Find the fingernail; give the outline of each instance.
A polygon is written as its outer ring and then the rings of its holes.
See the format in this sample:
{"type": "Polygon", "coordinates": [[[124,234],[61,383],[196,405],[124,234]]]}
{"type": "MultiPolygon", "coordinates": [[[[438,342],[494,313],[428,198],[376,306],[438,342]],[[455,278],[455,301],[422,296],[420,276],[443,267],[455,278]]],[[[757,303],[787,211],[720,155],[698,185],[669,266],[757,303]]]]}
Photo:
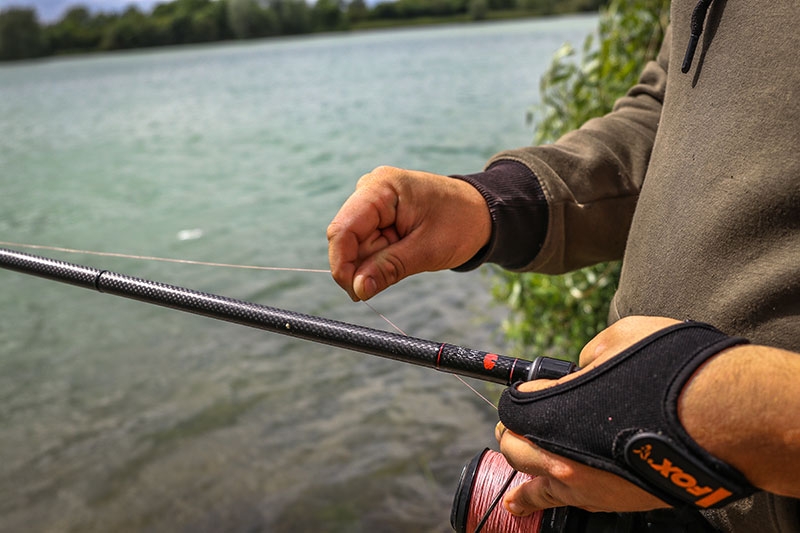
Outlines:
{"type": "Polygon", "coordinates": [[[354,284],[354,288],[358,294],[360,293],[361,298],[365,300],[370,298],[377,293],[377,284],[374,278],[361,275],[355,277],[354,284]],[[361,290],[357,290],[360,285],[361,290]]]}
{"type": "Polygon", "coordinates": [[[516,516],[523,516],[526,511],[524,507],[513,501],[504,500],[503,503],[504,506],[508,512],[516,516]]]}

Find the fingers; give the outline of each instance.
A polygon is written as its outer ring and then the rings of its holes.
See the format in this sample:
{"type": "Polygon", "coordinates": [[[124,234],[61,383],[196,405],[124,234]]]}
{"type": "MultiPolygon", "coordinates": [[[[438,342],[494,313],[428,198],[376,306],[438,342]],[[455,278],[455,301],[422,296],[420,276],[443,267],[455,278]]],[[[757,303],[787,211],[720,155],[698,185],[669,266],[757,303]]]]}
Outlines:
{"type": "Polygon", "coordinates": [[[364,262],[399,239],[395,225],[397,217],[396,208],[399,201],[399,194],[391,179],[387,179],[387,171],[382,168],[362,177],[356,190],[343,205],[327,229],[327,236],[329,243],[329,259],[333,278],[341,287],[345,289],[353,300],[367,299],[377,292],[374,280],[375,273],[367,269],[357,281],[356,274],[364,262]]]}
{"type": "Polygon", "coordinates": [[[496,425],[495,430],[495,437],[498,443],[500,443],[504,433],[508,430],[507,429],[502,422],[498,422],[496,425]]]}
{"type": "Polygon", "coordinates": [[[496,434],[501,452],[505,457],[511,467],[518,471],[527,473],[531,475],[556,475],[561,476],[570,474],[552,460],[558,457],[548,453],[523,437],[505,428],[499,423],[496,429],[496,434]]]}
{"type": "Polygon", "coordinates": [[[379,167],[359,180],[356,190],[343,205],[328,227],[329,257],[333,279],[355,300],[365,300],[412,274],[456,267],[469,259],[488,242],[491,234],[491,219],[487,205],[480,192],[466,182],[435,174],[387,167],[379,167]]]}
{"type": "Polygon", "coordinates": [[[632,512],[667,507],[664,502],[626,480],[607,471],[594,468],[545,450],[523,437],[505,428],[502,423],[498,423],[494,430],[501,452],[511,467],[534,477],[505,493],[503,506],[512,514],[523,516],[548,508],[568,505],[594,512],[632,512]]]}
{"type": "Polygon", "coordinates": [[[529,441],[505,428],[502,423],[498,423],[495,429],[495,435],[500,445],[501,451],[514,469],[535,476],[531,479],[509,490],[504,497],[503,502],[504,507],[511,513],[518,516],[525,516],[543,509],[566,505],[555,493],[554,486],[562,490],[563,484],[557,479],[560,477],[569,478],[571,471],[558,463],[558,458],[540,449],[529,441]]]}
{"type": "Polygon", "coordinates": [[[526,516],[538,511],[554,507],[562,507],[566,505],[555,496],[551,487],[551,481],[547,478],[539,476],[534,478],[508,490],[502,501],[504,508],[510,513],[517,516],[526,516]]]}
{"type": "Polygon", "coordinates": [[[353,290],[359,300],[366,300],[401,280],[411,273],[402,259],[402,253],[392,253],[392,250],[386,250],[375,254],[367,259],[361,266],[358,274],[354,277],[353,290]]]}
{"type": "Polygon", "coordinates": [[[359,245],[357,258],[360,265],[352,281],[352,289],[358,300],[367,300],[382,290],[405,277],[406,270],[401,261],[392,257],[392,252],[388,249],[400,239],[395,229],[391,227],[380,230],[376,230],[372,235],[359,245]]]}
{"type": "MultiPolygon", "coordinates": [[[[381,230],[377,230],[371,235],[360,242],[355,238],[345,245],[355,251],[353,261],[340,261],[335,258],[331,258],[332,274],[337,283],[345,289],[354,301],[369,299],[379,292],[396,283],[411,274],[416,273],[405,258],[414,253],[413,249],[414,241],[400,241],[395,228],[388,228],[381,230]]],[[[333,243],[331,249],[337,245],[333,243]]]]}

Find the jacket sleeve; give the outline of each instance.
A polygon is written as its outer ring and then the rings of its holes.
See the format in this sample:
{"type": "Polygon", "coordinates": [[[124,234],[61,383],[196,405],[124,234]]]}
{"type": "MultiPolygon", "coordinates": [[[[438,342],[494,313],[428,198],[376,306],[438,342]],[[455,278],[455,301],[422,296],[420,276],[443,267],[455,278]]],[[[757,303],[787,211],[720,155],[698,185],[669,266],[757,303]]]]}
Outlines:
{"type": "Polygon", "coordinates": [[[505,151],[493,156],[482,173],[458,177],[473,184],[486,198],[492,215],[493,231],[490,244],[460,270],[471,268],[483,262],[494,262],[510,270],[539,272],[552,274],[565,272],[603,261],[621,258],[638,196],[645,177],[660,118],[666,86],[671,32],[668,28],[658,58],[646,65],[637,84],[615,103],[613,111],[606,116],[589,120],[579,129],[565,135],[553,144],[505,151]]]}

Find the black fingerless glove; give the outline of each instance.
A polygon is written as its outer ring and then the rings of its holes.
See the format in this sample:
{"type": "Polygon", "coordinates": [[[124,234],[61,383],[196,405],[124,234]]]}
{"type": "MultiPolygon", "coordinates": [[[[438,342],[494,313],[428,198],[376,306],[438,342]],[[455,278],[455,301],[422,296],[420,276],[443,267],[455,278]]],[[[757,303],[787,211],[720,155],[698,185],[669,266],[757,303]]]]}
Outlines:
{"type": "Polygon", "coordinates": [[[712,356],[733,345],[747,343],[745,339],[727,336],[709,325],[695,322],[684,322],[657,332],[632,346],[617,356],[567,383],[533,393],[521,392],[512,387],[505,391],[499,403],[500,420],[510,430],[525,437],[545,450],[621,476],[673,506],[690,504],[698,508],[722,507],[755,491],[740,472],[707,452],[688,435],[679,421],[677,412],[678,398],[684,386],[698,368],[712,356]]]}

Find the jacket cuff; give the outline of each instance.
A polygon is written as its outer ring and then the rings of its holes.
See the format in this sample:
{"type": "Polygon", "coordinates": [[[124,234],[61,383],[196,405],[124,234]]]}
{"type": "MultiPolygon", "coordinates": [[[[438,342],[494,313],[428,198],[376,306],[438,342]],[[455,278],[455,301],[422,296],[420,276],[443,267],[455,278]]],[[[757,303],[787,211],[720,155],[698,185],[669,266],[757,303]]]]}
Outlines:
{"type": "Polygon", "coordinates": [[[541,248],[547,233],[548,221],[548,208],[546,199],[538,180],[530,168],[520,162],[508,160],[500,160],[491,164],[484,172],[466,175],[455,175],[450,177],[466,181],[472,185],[482,194],[488,205],[492,221],[492,233],[489,243],[468,261],[452,270],[459,271],[466,271],[474,269],[486,262],[492,262],[510,270],[519,270],[531,263],[541,248]]]}

